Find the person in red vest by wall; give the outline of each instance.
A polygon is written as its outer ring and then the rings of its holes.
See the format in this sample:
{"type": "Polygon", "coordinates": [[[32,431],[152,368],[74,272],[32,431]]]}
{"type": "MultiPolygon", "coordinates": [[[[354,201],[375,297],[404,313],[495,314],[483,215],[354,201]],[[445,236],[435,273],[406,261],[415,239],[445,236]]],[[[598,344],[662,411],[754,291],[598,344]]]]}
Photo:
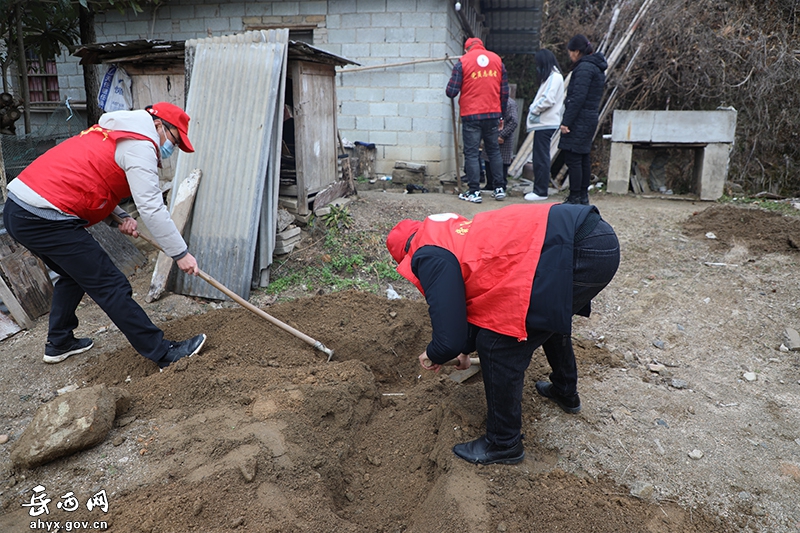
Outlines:
{"type": "Polygon", "coordinates": [[[499,55],[487,50],[479,38],[468,38],[464,46],[465,53],[454,65],[450,79],[446,88],[446,95],[452,99],[460,94],[459,101],[460,114],[462,121],[462,135],[464,147],[465,170],[469,190],[459,195],[461,199],[475,203],[482,203],[480,187],[480,144],[483,139],[485,154],[488,160],[487,183],[492,183],[494,188],[492,195],[496,200],[503,200],[506,196],[507,179],[503,171],[503,162],[498,142],[499,130],[503,128],[502,118],[505,114],[509,93],[506,70],[499,55]]]}
{"type": "Polygon", "coordinates": [[[577,389],[578,376],[571,338],[572,314],[589,316],[591,300],[612,281],[620,261],[620,247],[615,232],[593,205],[551,204],[520,204],[477,214],[471,221],[453,213],[428,216],[423,222],[407,219],[400,222],[387,234],[387,248],[398,264],[397,271],[423,293],[429,307],[433,338],[419,358],[423,367],[436,372],[448,360],[457,359],[456,369],[470,368],[470,352],[478,351],[487,405],[486,434],[472,441],[455,445],[453,451],[459,457],[474,464],[514,464],[524,460],[521,407],[524,375],[536,347],[542,346],[551,369],[550,380],[536,382],[536,391],[568,413],[578,413],[582,407],[577,389]]]}
{"type": "Polygon", "coordinates": [[[134,300],[130,283],[85,227],[104,221],[111,222],[112,212],[122,218],[119,231],[138,238],[137,221],[117,206],[122,199],[132,197],[140,217],[161,248],[174,259],[181,270],[191,276],[199,273],[197,262],[174,224],[164,203],[158,180],[158,166],[178,148],[190,154],[194,149],[188,137],[189,117],[180,107],[162,101],[143,110],[109,112],[103,115],[97,124],[49,150],[35,160],[10,184],[3,214],[5,227],[13,238],[43,260],[59,277],[55,283],[43,360],[47,363],[58,363],[93,346],[91,338],[75,338],[74,331],[78,325],[76,310],[85,293],[92,298],[127,338],[138,353],[153,361],[162,369],[181,358],[199,353],[207,337],[203,333],[182,342],[169,341],[134,300]]]}

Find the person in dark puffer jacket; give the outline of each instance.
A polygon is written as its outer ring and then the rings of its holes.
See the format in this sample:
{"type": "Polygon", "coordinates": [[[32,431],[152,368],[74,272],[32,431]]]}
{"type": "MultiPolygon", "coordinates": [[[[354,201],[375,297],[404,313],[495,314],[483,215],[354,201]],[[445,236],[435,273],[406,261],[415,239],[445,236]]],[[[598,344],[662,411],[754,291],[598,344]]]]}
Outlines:
{"type": "Polygon", "coordinates": [[[589,205],[588,188],[591,176],[590,150],[599,118],[599,110],[605,83],[605,71],[608,65],[602,53],[595,52],[590,42],[584,35],[578,34],[570,40],[567,47],[570,58],[574,65],[568,87],[564,114],[560,125],[561,135],[559,147],[563,152],[569,175],[569,195],[565,203],[589,205]]]}

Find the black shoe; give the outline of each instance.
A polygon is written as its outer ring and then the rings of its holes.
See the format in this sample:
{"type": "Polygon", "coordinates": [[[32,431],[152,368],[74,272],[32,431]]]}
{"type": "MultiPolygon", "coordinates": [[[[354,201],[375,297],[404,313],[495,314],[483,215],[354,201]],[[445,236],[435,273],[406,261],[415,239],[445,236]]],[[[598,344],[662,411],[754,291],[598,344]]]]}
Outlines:
{"type": "Polygon", "coordinates": [[[161,369],[162,369],[184,357],[191,357],[199,352],[207,338],[206,334],[201,334],[181,342],[170,342],[170,346],[167,352],[157,363],[161,369]]]}
{"type": "Polygon", "coordinates": [[[485,435],[477,439],[469,442],[458,444],[453,447],[454,454],[467,461],[474,464],[516,464],[522,461],[525,456],[524,448],[521,440],[516,444],[510,447],[501,447],[490,443],[485,435]]]}
{"type": "Polygon", "coordinates": [[[78,354],[86,351],[93,347],[93,341],[89,338],[81,338],[77,339],[74,339],[66,345],[58,348],[49,342],[46,343],[43,361],[51,364],[58,363],[63,361],[72,355],[78,354]]]}
{"type": "Polygon", "coordinates": [[[554,391],[552,383],[545,381],[538,381],[535,385],[537,391],[540,395],[553,401],[564,411],[571,414],[578,414],[581,410],[581,405],[578,393],[571,397],[567,397],[559,395],[554,391]]]}
{"type": "Polygon", "coordinates": [[[583,205],[590,205],[589,196],[588,192],[581,193],[579,202],[583,205]]]}
{"type": "MultiPolygon", "coordinates": [[[[582,203],[580,193],[576,193],[570,192],[568,197],[567,197],[563,203],[566,204],[571,204],[578,205],[582,203]]],[[[588,201],[588,196],[587,198],[587,203],[588,201]]]]}

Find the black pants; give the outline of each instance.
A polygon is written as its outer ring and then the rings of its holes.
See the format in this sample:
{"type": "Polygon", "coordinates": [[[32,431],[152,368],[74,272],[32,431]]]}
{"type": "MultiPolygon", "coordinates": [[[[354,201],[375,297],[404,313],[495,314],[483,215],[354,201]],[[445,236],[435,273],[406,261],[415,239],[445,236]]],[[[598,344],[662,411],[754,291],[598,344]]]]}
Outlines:
{"type": "Polygon", "coordinates": [[[49,320],[48,342],[56,346],[62,346],[74,339],[73,330],[79,325],[75,311],[86,293],[94,300],[126,337],[138,353],[157,362],[167,351],[170,343],[163,338],[163,331],[154,325],[144,311],[132,298],[132,289],[127,279],[114,264],[103,249],[85,228],[85,222],[77,219],[52,221],[41,218],[27,211],[11,200],[7,200],[4,209],[4,224],[9,234],[18,242],[43,260],[47,266],[60,276],[55,284],[49,320]]]}
{"type": "MultiPolygon", "coordinates": [[[[549,377],[556,392],[565,396],[571,396],[577,393],[578,376],[571,336],[549,331],[529,331],[527,341],[520,342],[515,338],[499,334],[482,328],[476,338],[476,347],[480,359],[487,404],[487,437],[489,441],[501,446],[512,446],[521,439],[521,404],[525,372],[535,349],[542,346],[552,371],[549,377]]],[[[585,306],[613,279],[619,264],[620,256],[619,242],[611,226],[601,220],[593,232],[575,245],[573,256],[573,296],[572,309],[574,314],[585,306]]]]}
{"type": "Polygon", "coordinates": [[[577,195],[588,194],[588,189],[591,179],[591,162],[589,153],[581,154],[567,150],[563,150],[565,164],[567,165],[569,178],[569,190],[571,195],[577,195]]]}
{"type": "Polygon", "coordinates": [[[548,196],[551,172],[551,141],[556,129],[547,129],[535,130],[533,145],[532,161],[534,177],[534,183],[533,192],[539,196],[544,197],[548,196]]]}

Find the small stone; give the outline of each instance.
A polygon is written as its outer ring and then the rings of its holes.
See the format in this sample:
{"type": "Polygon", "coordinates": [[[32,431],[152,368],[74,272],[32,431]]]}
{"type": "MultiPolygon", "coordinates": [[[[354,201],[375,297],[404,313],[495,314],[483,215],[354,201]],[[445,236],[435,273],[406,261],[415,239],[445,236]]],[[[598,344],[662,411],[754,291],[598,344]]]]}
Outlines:
{"type": "Polygon", "coordinates": [[[669,428],[669,427],[668,423],[664,420],[659,418],[660,419],[656,419],[656,424],[664,427],[669,428]]]}
{"type": "Polygon", "coordinates": [[[659,339],[652,341],[653,346],[654,346],[659,349],[665,349],[665,342],[659,339]]]}
{"type": "Polygon", "coordinates": [[[352,492],[348,491],[346,492],[345,493],[345,497],[346,497],[348,501],[352,502],[355,500],[356,496],[352,492]]]}
{"type": "Polygon", "coordinates": [[[717,238],[715,234],[712,232],[707,232],[705,235],[705,237],[712,240],[717,238]]]}
{"type": "Polygon", "coordinates": [[[235,529],[243,525],[245,521],[245,519],[242,515],[238,517],[231,521],[231,529],[235,529]]]}
{"type": "Polygon", "coordinates": [[[194,501],[193,508],[193,515],[196,516],[200,515],[203,509],[203,502],[198,499],[194,501]]]}
{"type": "Polygon", "coordinates": [[[779,348],[779,351],[784,353],[789,352],[789,348],[784,344],[782,343],[779,348]]]}
{"type": "Polygon", "coordinates": [[[688,387],[688,383],[686,381],[681,379],[673,378],[670,383],[670,384],[673,388],[680,389],[684,389],[688,387]]]}
{"type": "Polygon", "coordinates": [[[397,313],[393,311],[392,310],[389,314],[391,318],[395,318],[397,317],[397,313]]]}
{"type": "Polygon", "coordinates": [[[656,452],[660,455],[665,455],[665,451],[659,440],[660,439],[654,439],[654,442],[656,446],[656,452]]]}
{"type": "Polygon", "coordinates": [[[753,372],[744,372],[743,377],[746,381],[751,382],[756,381],[757,379],[757,374],[753,372]]]}
{"type": "Polygon", "coordinates": [[[695,449],[688,453],[690,458],[694,460],[698,460],[702,458],[704,454],[701,450],[697,449],[695,449]]]}
{"type": "Polygon", "coordinates": [[[666,370],[666,366],[662,364],[652,363],[648,365],[648,367],[651,372],[660,373],[666,370]]]}
{"type": "Polygon", "coordinates": [[[0,434],[0,445],[7,443],[9,439],[9,436],[6,434],[0,434]]]}
{"type": "Polygon", "coordinates": [[[504,522],[500,522],[497,527],[497,531],[501,533],[503,533],[507,531],[507,527],[505,523],[504,522]]]}
{"type": "Polygon", "coordinates": [[[117,447],[124,443],[126,439],[124,436],[118,436],[113,439],[112,444],[115,447],[117,447]]]}
{"type": "Polygon", "coordinates": [[[654,487],[652,484],[644,482],[636,482],[631,488],[630,492],[632,496],[641,499],[647,499],[651,498],[654,492],[654,487]]]}
{"type": "Polygon", "coordinates": [[[367,455],[367,458],[370,463],[375,466],[381,466],[382,462],[380,458],[381,457],[367,455]]]}
{"type": "Polygon", "coordinates": [[[786,342],[787,346],[790,351],[796,351],[800,350],[800,333],[794,329],[787,327],[785,330],[784,334],[786,338],[786,342]]]}

